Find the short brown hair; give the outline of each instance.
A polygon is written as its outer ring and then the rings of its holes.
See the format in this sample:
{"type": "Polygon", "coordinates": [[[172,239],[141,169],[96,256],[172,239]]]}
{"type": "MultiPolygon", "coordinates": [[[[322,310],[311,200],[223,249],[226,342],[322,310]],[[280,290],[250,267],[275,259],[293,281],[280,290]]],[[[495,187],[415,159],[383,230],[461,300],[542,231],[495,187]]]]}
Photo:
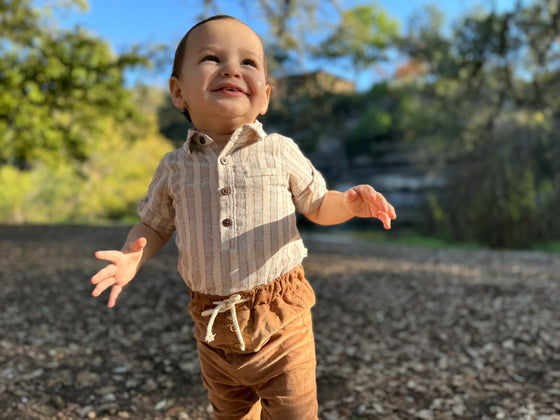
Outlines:
{"type": "MultiPolygon", "coordinates": [[[[181,68],[184,58],[188,39],[193,30],[201,26],[206,23],[211,21],[229,19],[237,21],[245,25],[245,23],[238,19],[234,17],[227,15],[215,15],[199,22],[189,29],[189,30],[183,37],[179,43],[175,52],[175,53],[171,77],[179,78],[181,73],[181,68]]],[[[264,69],[267,82],[268,82],[268,75],[267,66],[266,55],[264,55],[264,69]]],[[[182,112],[189,122],[192,122],[188,112],[185,108],[182,112]]]]}

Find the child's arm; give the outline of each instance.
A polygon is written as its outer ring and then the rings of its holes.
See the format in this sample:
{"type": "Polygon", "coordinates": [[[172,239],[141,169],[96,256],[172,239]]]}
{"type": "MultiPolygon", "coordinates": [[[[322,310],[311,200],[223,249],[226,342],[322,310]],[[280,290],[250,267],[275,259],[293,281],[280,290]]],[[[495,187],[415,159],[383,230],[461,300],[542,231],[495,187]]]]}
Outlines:
{"type": "Polygon", "coordinates": [[[112,262],[92,277],[91,282],[96,285],[92,293],[93,297],[97,297],[110,286],[111,288],[108,306],[114,307],[117,299],[123,288],[127,284],[133,279],[143,263],[160,251],[172,234],[162,234],[156,231],[144,223],[141,222],[131,228],[125,244],[120,251],[99,251],[95,253],[96,258],[112,262]]]}
{"type": "Polygon", "coordinates": [[[336,191],[328,191],[319,207],[315,210],[304,215],[310,220],[315,223],[323,225],[334,225],[342,223],[354,217],[363,217],[361,218],[374,217],[380,219],[383,223],[385,229],[390,229],[392,220],[396,219],[396,214],[392,205],[387,202],[383,195],[377,192],[370,185],[358,185],[348,190],[344,193],[336,191]]]}

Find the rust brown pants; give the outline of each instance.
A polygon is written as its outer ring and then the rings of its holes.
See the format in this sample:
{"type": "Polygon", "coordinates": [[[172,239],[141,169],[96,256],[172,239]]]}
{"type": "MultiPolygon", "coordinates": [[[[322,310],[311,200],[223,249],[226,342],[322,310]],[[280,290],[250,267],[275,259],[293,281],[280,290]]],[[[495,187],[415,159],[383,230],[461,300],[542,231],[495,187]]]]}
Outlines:
{"type": "Polygon", "coordinates": [[[299,266],[270,283],[240,294],[245,301],[236,305],[236,313],[239,326],[246,348],[242,351],[233,324],[233,314],[229,311],[217,314],[213,328],[215,339],[209,344],[205,340],[209,317],[200,314],[215,307],[214,302],[223,300],[228,297],[208,295],[192,292],[189,311],[195,322],[195,332],[203,382],[214,410],[215,417],[220,420],[255,420],[259,419],[282,420],[317,420],[316,367],[315,349],[310,309],[315,303],[314,292],[304,276],[303,268],[299,266]]]}

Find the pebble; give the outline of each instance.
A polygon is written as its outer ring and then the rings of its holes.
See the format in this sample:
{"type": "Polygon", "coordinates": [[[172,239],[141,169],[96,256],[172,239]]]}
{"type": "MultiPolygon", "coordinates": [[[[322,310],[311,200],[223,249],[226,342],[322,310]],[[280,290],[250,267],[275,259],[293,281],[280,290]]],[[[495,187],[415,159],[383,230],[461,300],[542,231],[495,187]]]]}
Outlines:
{"type": "Polygon", "coordinates": [[[154,407],[155,410],[162,410],[166,407],[167,403],[167,399],[166,399],[159,401],[154,407]]]}

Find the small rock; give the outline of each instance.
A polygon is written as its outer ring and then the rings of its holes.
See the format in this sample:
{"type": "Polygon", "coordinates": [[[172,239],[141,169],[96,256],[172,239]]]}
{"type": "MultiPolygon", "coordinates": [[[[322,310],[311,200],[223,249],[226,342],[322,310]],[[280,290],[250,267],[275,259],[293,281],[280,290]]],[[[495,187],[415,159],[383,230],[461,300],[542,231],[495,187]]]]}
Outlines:
{"type": "Polygon", "coordinates": [[[367,408],[365,404],[361,404],[355,408],[355,414],[360,415],[364,414],[367,408]]]}
{"type": "Polygon", "coordinates": [[[94,373],[86,371],[83,371],[76,374],[76,382],[79,386],[86,387],[93,385],[97,381],[98,377],[98,375],[94,373]]]}
{"type": "Polygon", "coordinates": [[[422,420],[433,420],[434,418],[433,412],[429,411],[431,410],[424,409],[417,413],[416,412],[416,417],[422,420]]]}
{"type": "Polygon", "coordinates": [[[167,403],[167,399],[166,399],[159,401],[154,407],[155,410],[162,410],[166,407],[167,403]]]}
{"type": "Polygon", "coordinates": [[[88,416],[90,415],[88,414],[93,413],[95,416],[95,412],[93,412],[93,408],[91,405],[87,405],[87,406],[82,407],[78,412],[79,417],[83,418],[87,417],[88,418],[92,418],[88,416]]]}
{"type": "Polygon", "coordinates": [[[507,339],[509,340],[505,340],[502,344],[503,349],[512,350],[515,348],[515,344],[513,340],[511,339],[507,339]]]}
{"type": "Polygon", "coordinates": [[[96,392],[99,395],[104,395],[112,393],[115,393],[117,389],[116,388],[116,387],[112,385],[108,385],[98,389],[96,392]]]}
{"type": "Polygon", "coordinates": [[[128,366],[126,366],[122,365],[124,366],[119,366],[114,368],[112,371],[114,373],[120,374],[129,372],[132,369],[128,366]]]}

